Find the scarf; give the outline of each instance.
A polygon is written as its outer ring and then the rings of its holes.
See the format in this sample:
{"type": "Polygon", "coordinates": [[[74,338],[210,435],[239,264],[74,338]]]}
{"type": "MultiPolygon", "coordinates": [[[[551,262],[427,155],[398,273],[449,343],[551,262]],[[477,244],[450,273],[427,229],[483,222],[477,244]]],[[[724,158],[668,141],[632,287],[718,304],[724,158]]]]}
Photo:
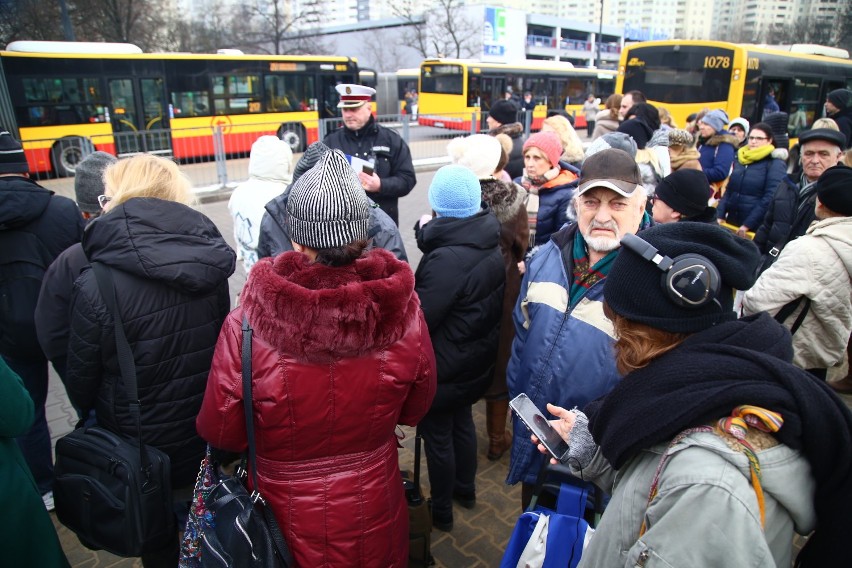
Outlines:
{"type": "Polygon", "coordinates": [[[570,305],[573,307],[593,285],[607,276],[617,255],[618,249],[611,251],[594,265],[590,267],[586,243],[581,232],[578,228],[575,234],[573,245],[573,280],[569,289],[570,305]]]}
{"type": "Polygon", "coordinates": [[[557,166],[545,172],[540,176],[531,176],[525,172],[523,176],[521,185],[530,192],[537,191],[549,182],[557,178],[561,172],[560,168],[557,166]]]}
{"type": "Polygon", "coordinates": [[[748,146],[741,147],[737,152],[738,160],[742,165],[746,166],[759,161],[767,157],[775,150],[775,146],[771,144],[767,144],[751,150],[748,146]]]}
{"type": "Polygon", "coordinates": [[[721,324],[695,334],[645,367],[626,375],[609,394],[590,403],[584,410],[589,419],[589,428],[605,457],[617,469],[642,450],[674,438],[679,432],[729,415],[734,408],[743,404],[754,405],[779,413],[783,419],[783,426],[775,436],[782,443],[801,452],[810,464],[816,484],[814,504],[817,515],[817,528],[796,560],[796,567],[852,565],[852,550],[847,543],[852,527],[852,413],[827,385],[790,364],[792,351],[789,332],[764,312],[747,318],[721,324]]]}
{"type": "Polygon", "coordinates": [[[689,148],[684,150],[679,154],[675,156],[671,156],[670,160],[672,171],[675,171],[681,168],[685,162],[692,160],[698,161],[700,158],[699,152],[694,148],[689,148]]]}

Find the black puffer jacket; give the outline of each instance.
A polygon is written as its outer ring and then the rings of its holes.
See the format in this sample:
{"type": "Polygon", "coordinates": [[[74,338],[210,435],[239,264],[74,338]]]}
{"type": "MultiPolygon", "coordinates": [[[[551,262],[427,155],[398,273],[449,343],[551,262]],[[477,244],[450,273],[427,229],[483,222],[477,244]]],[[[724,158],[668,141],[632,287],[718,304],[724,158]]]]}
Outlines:
{"type": "Polygon", "coordinates": [[[508,157],[508,162],[504,169],[512,179],[522,176],[524,172],[524,167],[523,146],[525,141],[524,136],[524,129],[521,123],[516,122],[502,125],[489,131],[488,134],[492,136],[499,134],[506,134],[512,141],[512,150],[508,157]]]}
{"type": "Polygon", "coordinates": [[[772,202],[763,220],[754,237],[754,241],[764,256],[773,256],[766,259],[763,265],[764,271],[777,258],[777,254],[770,254],[773,248],[782,249],[790,241],[804,234],[809,226],[815,219],[816,184],[812,184],[802,196],[800,190],[801,186],[793,182],[789,177],[785,177],[775,192],[772,202]]]}
{"type": "Polygon", "coordinates": [[[473,403],[484,394],[491,382],[497,350],[505,280],[505,266],[499,246],[500,223],[487,207],[470,218],[437,217],[422,227],[415,226],[418,247],[424,254],[415,273],[415,285],[428,326],[436,358],[438,386],[432,410],[449,410],[473,403]]]}
{"type": "Polygon", "coordinates": [[[38,298],[39,290],[45,272],[53,260],[66,248],[80,241],[84,225],[81,213],[74,202],[68,198],[55,195],[32,180],[21,176],[2,176],[0,180],[0,271],[0,332],[0,353],[14,357],[35,360],[45,358],[37,339],[33,316],[38,298]]]}
{"type": "Polygon", "coordinates": [[[323,141],[329,148],[341,150],[345,153],[374,163],[374,172],[381,180],[380,192],[367,194],[398,225],[399,220],[398,199],[410,193],[416,183],[416,176],[409,147],[403,139],[394,131],[380,125],[371,117],[366,125],[357,131],[342,127],[326,136],[323,141]]]}
{"type": "MultiPolygon", "coordinates": [[[[185,487],[194,481],[205,446],[196,433],[195,420],[201,405],[217,337],[230,308],[228,278],[234,272],[236,256],[211,220],[185,205],[157,199],[135,197],[89,224],[83,236],[83,249],[91,262],[100,262],[112,268],[118,305],[136,366],[144,441],[166,452],[171,458],[173,488],[185,487]]],[[[127,395],[117,362],[113,319],[101,295],[92,269],[86,269],[76,282],[72,296],[67,376],[67,390],[73,404],[84,410],[95,408],[98,425],[132,436],[135,431],[128,410],[127,395]]]]}

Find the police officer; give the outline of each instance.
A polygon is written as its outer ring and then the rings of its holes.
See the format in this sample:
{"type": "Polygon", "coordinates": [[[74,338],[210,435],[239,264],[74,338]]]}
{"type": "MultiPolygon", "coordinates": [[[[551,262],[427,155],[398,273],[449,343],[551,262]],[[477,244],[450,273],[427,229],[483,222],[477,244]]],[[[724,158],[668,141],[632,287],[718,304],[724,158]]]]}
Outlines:
{"type": "Polygon", "coordinates": [[[395,131],[379,125],[372,116],[370,99],[377,92],[373,88],[352,84],[340,84],[335,87],[341,97],[338,106],[342,111],[344,127],[327,135],[323,141],[328,147],[343,151],[354,167],[363,186],[369,197],[398,224],[398,199],[410,193],[417,182],[408,146],[395,131]]]}

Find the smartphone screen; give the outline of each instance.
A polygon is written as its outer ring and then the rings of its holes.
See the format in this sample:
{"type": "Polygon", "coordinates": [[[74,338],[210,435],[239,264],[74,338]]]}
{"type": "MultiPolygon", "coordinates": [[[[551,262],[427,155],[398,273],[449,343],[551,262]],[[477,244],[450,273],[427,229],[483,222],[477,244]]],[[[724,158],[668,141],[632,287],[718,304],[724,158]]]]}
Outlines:
{"type": "Polygon", "coordinates": [[[568,457],[569,446],[562,438],[538,408],[526,394],[522,393],[510,401],[510,407],[547,449],[553,457],[563,463],[568,457]]]}

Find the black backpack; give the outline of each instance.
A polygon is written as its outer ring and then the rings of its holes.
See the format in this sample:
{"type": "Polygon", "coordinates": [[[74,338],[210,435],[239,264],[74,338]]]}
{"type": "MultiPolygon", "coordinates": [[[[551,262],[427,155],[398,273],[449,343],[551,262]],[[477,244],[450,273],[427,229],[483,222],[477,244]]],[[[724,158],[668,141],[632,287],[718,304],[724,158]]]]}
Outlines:
{"type": "Polygon", "coordinates": [[[36,336],[34,314],[43,278],[47,269],[53,260],[53,255],[34,233],[15,229],[0,230],[0,353],[23,359],[35,359],[44,357],[36,336]]]}

